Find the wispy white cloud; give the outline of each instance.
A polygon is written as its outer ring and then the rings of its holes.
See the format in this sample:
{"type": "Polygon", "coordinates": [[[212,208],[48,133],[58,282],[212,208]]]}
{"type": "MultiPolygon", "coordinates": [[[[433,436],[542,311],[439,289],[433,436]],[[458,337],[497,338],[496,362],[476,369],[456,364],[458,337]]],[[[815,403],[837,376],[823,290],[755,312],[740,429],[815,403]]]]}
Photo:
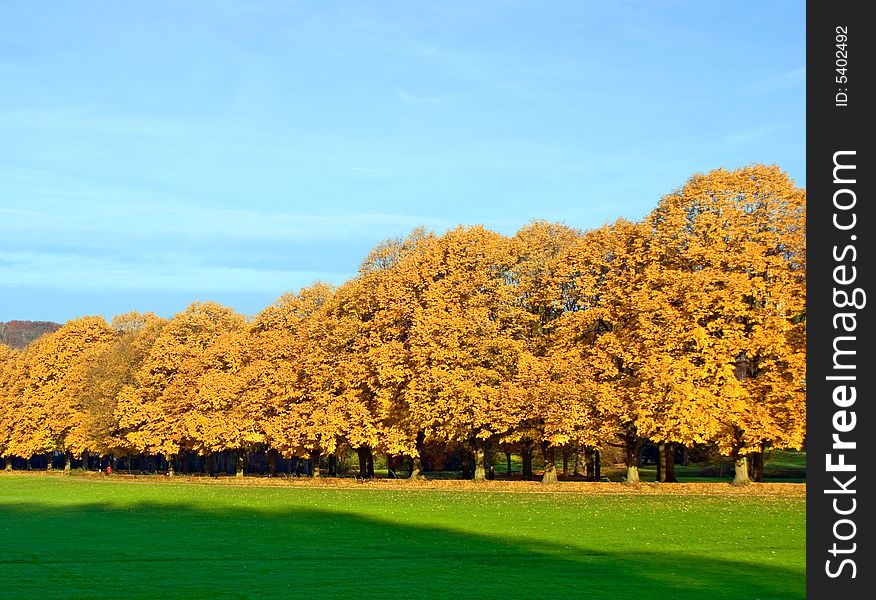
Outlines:
{"type": "Polygon", "coordinates": [[[424,226],[437,229],[445,228],[448,223],[435,219],[404,214],[373,212],[286,213],[282,212],[264,212],[241,209],[207,209],[182,205],[115,205],[105,204],[98,210],[85,210],[85,206],[50,207],[40,210],[0,206],[0,232],[7,236],[14,233],[33,234],[46,238],[58,235],[69,237],[97,235],[105,236],[114,230],[118,235],[181,236],[188,238],[212,238],[229,240],[266,239],[295,241],[325,241],[363,237],[369,239],[379,232],[389,233],[424,226]]]}
{"type": "Polygon", "coordinates": [[[0,264],[5,265],[0,271],[0,286],[21,287],[48,287],[70,290],[166,290],[196,292],[259,292],[280,293],[285,290],[297,288],[319,280],[337,284],[348,278],[352,273],[322,271],[240,268],[204,265],[195,256],[180,254],[156,256],[149,262],[130,263],[118,260],[111,256],[72,256],[58,253],[21,251],[15,252],[0,251],[0,264]]]}

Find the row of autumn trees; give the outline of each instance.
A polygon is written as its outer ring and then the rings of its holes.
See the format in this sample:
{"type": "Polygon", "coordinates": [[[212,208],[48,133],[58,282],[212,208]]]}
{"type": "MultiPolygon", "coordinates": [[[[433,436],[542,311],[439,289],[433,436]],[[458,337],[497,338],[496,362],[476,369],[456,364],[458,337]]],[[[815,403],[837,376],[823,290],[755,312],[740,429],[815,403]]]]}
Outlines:
{"type": "Polygon", "coordinates": [[[759,166],[694,176],[683,188],[664,197],[651,214],[637,224],[623,220],[583,233],[561,224],[534,221],[509,238],[479,226],[459,227],[440,235],[422,230],[377,246],[363,262],[356,277],[337,288],[320,283],[283,297],[250,320],[217,303],[196,303],[167,321],[150,314],[121,314],[109,324],[99,317],[80,317],[19,352],[0,346],[0,455],[8,459],[61,450],[67,454],[161,455],[168,460],[182,452],[268,451],[269,456],[305,457],[315,461],[345,445],[357,451],[364,465],[374,452],[411,457],[416,478],[425,445],[444,442],[469,448],[476,458],[475,478],[483,478],[485,449],[541,447],[546,460],[545,481],[555,480],[554,453],[570,447],[593,450],[616,444],[625,450],[629,482],[637,481],[638,452],[645,441],[666,445],[714,444],[737,461],[737,480],[747,479],[746,456],[769,447],[801,447],[804,441],[805,195],[777,167],[759,166]]]}

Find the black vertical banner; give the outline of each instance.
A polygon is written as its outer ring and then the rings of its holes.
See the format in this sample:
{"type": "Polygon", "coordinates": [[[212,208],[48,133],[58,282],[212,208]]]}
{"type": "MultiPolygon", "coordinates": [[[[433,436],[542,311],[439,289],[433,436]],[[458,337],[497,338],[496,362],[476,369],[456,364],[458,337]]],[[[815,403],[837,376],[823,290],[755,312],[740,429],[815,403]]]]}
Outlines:
{"type": "Polygon", "coordinates": [[[871,89],[874,23],[864,15],[868,3],[819,0],[807,3],[807,436],[807,598],[847,600],[873,597],[876,582],[872,522],[876,484],[873,458],[876,447],[873,382],[876,377],[871,303],[876,302],[871,278],[875,266],[872,242],[876,229],[872,180],[876,178],[871,147],[874,98],[871,89]]]}

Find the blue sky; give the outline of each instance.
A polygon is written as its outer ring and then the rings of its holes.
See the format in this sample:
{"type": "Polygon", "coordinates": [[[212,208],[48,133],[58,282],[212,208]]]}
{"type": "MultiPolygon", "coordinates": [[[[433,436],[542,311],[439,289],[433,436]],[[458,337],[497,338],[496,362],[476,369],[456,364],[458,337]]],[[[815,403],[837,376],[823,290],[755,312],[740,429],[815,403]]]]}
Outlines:
{"type": "Polygon", "coordinates": [[[87,0],[48,3],[2,0],[0,16],[0,319],[66,320],[77,316],[150,310],[167,317],[198,300],[216,300],[252,315],[284,293],[320,279],[338,284],[352,275],[368,250],[379,241],[404,234],[420,224],[439,232],[458,224],[480,223],[509,235],[531,219],[558,220],[586,230],[621,217],[639,219],[695,172],[760,162],[777,164],[803,187],[805,127],[804,2],[642,1],[598,2],[576,1],[226,1],[125,3],[87,0]]]}

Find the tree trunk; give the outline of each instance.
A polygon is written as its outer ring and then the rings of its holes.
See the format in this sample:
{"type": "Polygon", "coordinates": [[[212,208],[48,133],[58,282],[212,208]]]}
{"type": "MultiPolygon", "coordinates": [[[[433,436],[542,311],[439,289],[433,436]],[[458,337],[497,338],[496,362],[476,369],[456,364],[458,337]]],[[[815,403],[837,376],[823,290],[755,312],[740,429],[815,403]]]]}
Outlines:
{"type": "Polygon", "coordinates": [[[482,440],[478,440],[474,442],[474,474],[473,478],[475,482],[481,482],[486,481],[485,460],[485,454],[482,440]]]}
{"type": "Polygon", "coordinates": [[[422,467],[422,455],[425,443],[425,431],[419,430],[415,440],[415,456],[411,456],[411,465],[409,479],[413,480],[424,479],[422,467]]]}
{"type": "Polygon", "coordinates": [[[564,477],[569,477],[569,472],[568,468],[569,466],[569,450],[566,446],[562,451],[562,472],[564,477]]]}
{"type": "Polygon", "coordinates": [[[552,484],[558,482],[555,460],[555,448],[547,443],[542,443],[542,451],[544,459],[544,471],[541,483],[546,484],[552,484]]]}
{"type": "Polygon", "coordinates": [[[337,456],[333,453],[328,456],[328,475],[333,477],[337,475],[337,456]]]}
{"type": "Polygon", "coordinates": [[[593,452],[592,458],[594,477],[594,481],[599,481],[601,478],[601,453],[598,449],[594,449],[593,452]]]}
{"type": "Polygon", "coordinates": [[[54,468],[53,461],[53,453],[49,452],[47,456],[47,465],[46,470],[51,472],[54,468]]]}
{"type": "Polygon", "coordinates": [[[544,474],[541,479],[541,483],[558,483],[557,474],[556,455],[556,451],[554,447],[544,442],[541,447],[544,458],[544,474]]]}
{"type": "Polygon", "coordinates": [[[277,477],[277,458],[278,452],[274,449],[269,449],[267,453],[268,473],[268,477],[277,477]]]}
{"type": "Polygon", "coordinates": [[[387,475],[388,479],[396,479],[396,474],[395,470],[396,468],[396,461],[395,456],[391,455],[387,455],[387,475]]]}
{"type": "Polygon", "coordinates": [[[359,465],[359,477],[363,479],[367,477],[367,467],[366,446],[361,446],[356,449],[359,465]]]}
{"type": "Polygon", "coordinates": [[[466,449],[460,449],[459,452],[461,471],[461,477],[463,480],[472,479],[472,474],[470,452],[466,449]]]}
{"type": "Polygon", "coordinates": [[[505,452],[506,458],[506,473],[508,478],[510,479],[512,475],[512,469],[511,452],[505,452]]]}
{"type": "Polygon", "coordinates": [[[409,479],[414,480],[421,480],[425,478],[422,472],[422,462],[421,457],[419,455],[411,457],[411,469],[409,479]]]}
{"type": "Polygon", "coordinates": [[[167,475],[172,478],[175,474],[174,466],[176,455],[172,454],[167,457],[167,475]]]}
{"type": "Polygon", "coordinates": [[[734,459],[735,469],[734,479],[731,485],[738,486],[745,486],[751,484],[748,472],[748,463],[747,456],[743,455],[737,453],[734,459]]]}
{"type": "Polygon", "coordinates": [[[522,476],[524,480],[532,479],[533,475],[532,466],[532,461],[533,449],[530,441],[527,440],[523,442],[521,450],[522,458],[522,476]]]}
{"type": "Polygon", "coordinates": [[[244,470],[246,458],[246,453],[242,449],[237,451],[236,456],[236,477],[240,478],[244,477],[244,470]]]}
{"type": "Polygon", "coordinates": [[[321,478],[320,469],[319,463],[320,461],[321,453],[319,449],[316,449],[311,452],[310,456],[311,470],[310,474],[312,478],[321,478]]]}
{"type": "Polygon", "coordinates": [[[4,468],[5,471],[10,472],[12,471],[12,458],[11,456],[9,457],[5,457],[4,459],[5,463],[4,468]]]}
{"type": "Polygon", "coordinates": [[[665,479],[666,464],[665,449],[665,444],[660,442],[657,446],[656,480],[658,482],[663,482],[665,479]]]}
{"type": "Polygon", "coordinates": [[[638,467],[639,442],[633,441],[627,441],[625,445],[626,453],[626,458],[627,476],[625,482],[628,485],[634,485],[640,482],[638,467]]]}
{"type": "Polygon", "coordinates": [[[751,455],[751,479],[755,482],[763,482],[764,460],[764,452],[756,452],[751,455]]]}
{"type": "Polygon", "coordinates": [[[665,462],[665,468],[663,481],[667,483],[677,483],[677,480],[675,472],[675,443],[667,443],[665,446],[664,458],[665,462]]]}
{"type": "Polygon", "coordinates": [[[581,451],[579,448],[574,454],[574,463],[572,473],[574,477],[578,477],[582,475],[580,468],[581,468],[581,451]]]}
{"type": "Polygon", "coordinates": [[[373,453],[371,447],[362,445],[357,449],[357,453],[359,461],[359,476],[362,478],[373,478],[374,475],[373,470],[373,453]]]}
{"type": "Polygon", "coordinates": [[[72,459],[72,453],[68,451],[69,452],[65,452],[65,460],[64,469],[65,473],[69,473],[71,469],[72,459]]]}

